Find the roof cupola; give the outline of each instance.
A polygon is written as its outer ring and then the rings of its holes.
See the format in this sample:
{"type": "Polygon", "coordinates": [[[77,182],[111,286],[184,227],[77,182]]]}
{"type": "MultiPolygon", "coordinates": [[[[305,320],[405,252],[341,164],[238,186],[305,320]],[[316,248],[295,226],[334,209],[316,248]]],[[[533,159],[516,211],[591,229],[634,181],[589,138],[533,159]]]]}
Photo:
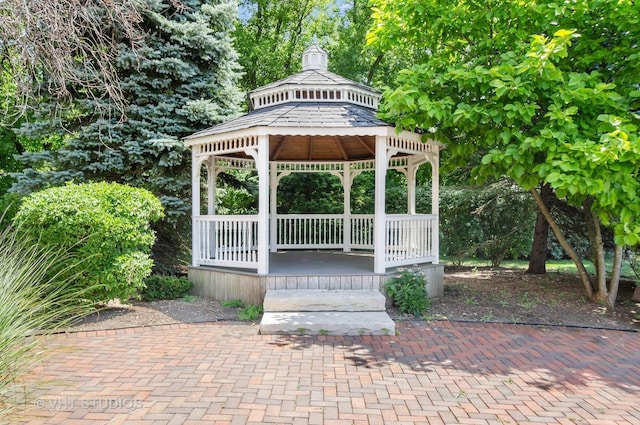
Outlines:
{"type": "Polygon", "coordinates": [[[302,59],[302,71],[313,70],[320,70],[327,71],[328,53],[315,43],[310,46],[303,52],[302,59]]]}

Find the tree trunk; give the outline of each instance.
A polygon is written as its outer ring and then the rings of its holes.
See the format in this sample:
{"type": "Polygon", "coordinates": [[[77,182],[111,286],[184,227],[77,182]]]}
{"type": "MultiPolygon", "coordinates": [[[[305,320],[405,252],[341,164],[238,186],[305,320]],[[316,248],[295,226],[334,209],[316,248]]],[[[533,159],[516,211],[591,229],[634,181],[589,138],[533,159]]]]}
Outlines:
{"type": "Polygon", "coordinates": [[[591,285],[591,281],[582,261],[580,257],[566,239],[562,231],[551,215],[544,201],[535,187],[530,190],[536,202],[538,207],[543,214],[559,243],[575,264],[586,292],[589,299],[592,299],[593,294],[593,290],[591,285]]]}
{"type": "Polygon", "coordinates": [[[379,54],[378,54],[374,62],[371,66],[368,73],[366,82],[368,86],[369,85],[370,85],[374,75],[383,58],[383,54],[381,53],[379,54]]]}
{"type": "Polygon", "coordinates": [[[595,276],[595,282],[592,282],[592,288],[593,292],[590,300],[596,302],[603,302],[607,300],[606,268],[604,246],[601,230],[600,221],[596,213],[592,209],[592,201],[586,200],[583,204],[585,220],[587,227],[594,265],[596,273],[595,276]]]}
{"type": "MultiPolygon", "coordinates": [[[[547,243],[548,241],[549,225],[544,215],[538,207],[537,209],[536,220],[533,240],[529,260],[529,265],[526,273],[533,274],[546,274],[546,263],[548,247],[547,243]]],[[[546,205],[551,194],[551,190],[550,185],[546,184],[541,187],[540,194],[543,201],[546,205]]]]}
{"type": "Polygon", "coordinates": [[[616,302],[621,272],[623,252],[623,245],[616,245],[614,249],[614,255],[608,293],[607,304],[610,308],[614,308],[616,302]]]}

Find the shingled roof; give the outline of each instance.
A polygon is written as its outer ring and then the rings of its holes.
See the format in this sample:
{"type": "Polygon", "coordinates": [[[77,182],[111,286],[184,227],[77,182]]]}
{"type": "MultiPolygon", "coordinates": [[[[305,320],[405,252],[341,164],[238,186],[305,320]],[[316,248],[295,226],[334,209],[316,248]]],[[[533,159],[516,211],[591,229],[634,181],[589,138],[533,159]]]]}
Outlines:
{"type": "MultiPolygon", "coordinates": [[[[327,52],[315,44],[303,52],[303,71],[249,92],[251,110],[246,114],[188,136],[184,139],[188,145],[196,144],[210,136],[229,135],[254,128],[268,128],[271,160],[283,159],[290,160],[347,160],[370,159],[375,156],[375,135],[393,126],[376,117],[376,113],[381,94],[372,88],[327,71],[327,52]]],[[[236,156],[245,154],[240,152],[231,154],[236,156]]]]}
{"type": "Polygon", "coordinates": [[[303,127],[326,128],[342,128],[387,126],[387,123],[377,118],[374,110],[345,102],[341,103],[313,102],[306,103],[298,102],[292,102],[259,109],[250,112],[242,116],[199,132],[187,137],[188,139],[234,131],[255,127],[266,127],[299,128],[303,127]]]}

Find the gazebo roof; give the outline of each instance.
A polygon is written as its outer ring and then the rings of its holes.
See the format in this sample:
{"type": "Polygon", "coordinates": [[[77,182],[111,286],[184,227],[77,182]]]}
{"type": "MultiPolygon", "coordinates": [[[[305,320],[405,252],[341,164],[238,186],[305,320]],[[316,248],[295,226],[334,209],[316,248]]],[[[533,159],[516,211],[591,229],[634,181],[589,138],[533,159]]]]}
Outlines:
{"type": "MultiPolygon", "coordinates": [[[[249,94],[251,110],[246,114],[188,136],[184,140],[189,147],[228,135],[232,137],[253,129],[269,136],[269,160],[306,161],[346,161],[370,159],[375,158],[375,134],[396,131],[394,126],[377,118],[376,113],[381,96],[379,92],[367,86],[327,71],[327,52],[315,44],[304,50],[301,72],[253,90],[249,94]]],[[[227,154],[233,156],[246,156],[243,151],[227,154]]]]}
{"type": "Polygon", "coordinates": [[[292,127],[296,128],[305,127],[336,128],[371,127],[388,126],[389,124],[377,118],[375,110],[344,102],[290,102],[257,109],[239,117],[204,130],[187,137],[189,139],[255,127],[292,127]]]}

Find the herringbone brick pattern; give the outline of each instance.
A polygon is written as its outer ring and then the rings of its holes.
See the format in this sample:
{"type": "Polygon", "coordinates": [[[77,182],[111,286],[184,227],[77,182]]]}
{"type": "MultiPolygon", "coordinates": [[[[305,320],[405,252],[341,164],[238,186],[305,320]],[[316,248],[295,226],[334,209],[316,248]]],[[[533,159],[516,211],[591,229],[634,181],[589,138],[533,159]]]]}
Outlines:
{"type": "Polygon", "coordinates": [[[33,424],[289,424],[640,424],[640,337],[637,333],[603,330],[437,322],[399,324],[400,335],[351,337],[323,336],[258,336],[256,326],[220,323],[166,326],[60,335],[49,343],[60,349],[30,378],[42,384],[18,422],[33,424]]]}

